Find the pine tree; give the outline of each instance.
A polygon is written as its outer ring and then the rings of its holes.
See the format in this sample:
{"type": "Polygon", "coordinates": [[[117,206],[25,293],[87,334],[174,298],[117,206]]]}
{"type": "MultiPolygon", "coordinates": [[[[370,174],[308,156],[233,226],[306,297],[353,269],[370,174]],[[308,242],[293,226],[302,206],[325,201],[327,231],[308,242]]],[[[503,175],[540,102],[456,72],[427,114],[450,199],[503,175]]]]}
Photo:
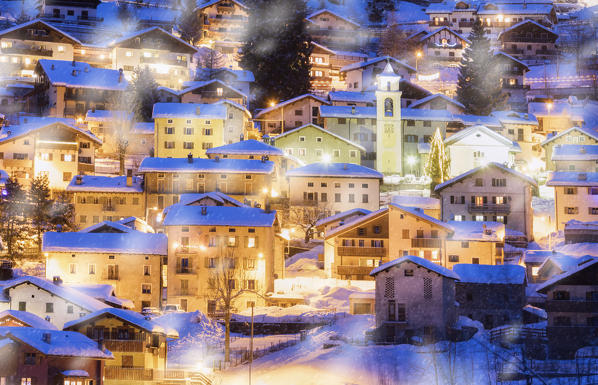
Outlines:
{"type": "Polygon", "coordinates": [[[5,190],[0,201],[0,230],[4,244],[5,244],[9,257],[13,258],[23,252],[23,241],[26,236],[26,231],[24,214],[26,195],[18,181],[9,177],[5,185],[5,190]]]}
{"type": "Polygon", "coordinates": [[[58,229],[76,231],[76,227],[74,223],[74,206],[71,202],[68,196],[64,194],[59,194],[53,202],[53,203],[49,217],[49,230],[56,230],[58,229]]]}
{"type": "Polygon", "coordinates": [[[486,35],[482,22],[479,18],[474,24],[472,31],[469,37],[471,44],[464,50],[460,66],[460,72],[458,77],[457,94],[457,100],[464,104],[468,113],[476,115],[489,115],[494,109],[502,108],[506,99],[506,94],[502,93],[502,88],[500,80],[500,66],[492,51],[489,40],[486,35]]]}
{"type": "Polygon", "coordinates": [[[48,230],[50,221],[51,210],[53,203],[50,197],[50,191],[48,178],[45,175],[36,177],[32,180],[28,194],[28,201],[29,205],[28,216],[35,238],[37,245],[38,255],[41,255],[42,237],[43,233],[48,230]]]}
{"type": "Polygon", "coordinates": [[[158,86],[151,72],[148,67],[137,67],[134,72],[130,92],[132,92],[132,97],[135,116],[137,121],[148,122],[152,120],[153,105],[159,101],[158,86]]]}
{"type": "Polygon", "coordinates": [[[368,20],[373,23],[381,23],[384,18],[384,13],[387,11],[393,11],[396,9],[394,0],[369,0],[366,6],[366,10],[368,14],[368,20]]]}
{"type": "Polygon", "coordinates": [[[425,174],[431,178],[431,190],[433,191],[436,185],[444,182],[449,179],[450,161],[448,153],[446,152],[443,139],[439,129],[437,128],[433,137],[430,143],[430,152],[425,167],[425,174]]]}
{"type": "Polygon", "coordinates": [[[418,45],[415,39],[408,39],[410,34],[405,30],[396,25],[389,25],[384,31],[380,39],[379,54],[382,56],[389,56],[397,58],[404,58],[412,61],[415,57],[415,53],[417,49],[418,45]]]}
{"type": "Polygon", "coordinates": [[[306,30],[305,19],[307,15],[307,9],[304,0],[251,0],[248,5],[250,6],[248,27],[245,40],[240,57],[241,68],[254,72],[255,80],[254,92],[257,105],[263,108],[270,101],[282,101],[309,92],[311,88],[310,79],[310,64],[309,59],[312,49],[310,37],[306,30]]]}
{"type": "Polygon", "coordinates": [[[196,0],[183,0],[183,4],[179,18],[177,20],[177,28],[181,35],[181,39],[194,45],[198,40],[200,36],[200,27],[198,17],[195,12],[196,4],[196,0]]]}

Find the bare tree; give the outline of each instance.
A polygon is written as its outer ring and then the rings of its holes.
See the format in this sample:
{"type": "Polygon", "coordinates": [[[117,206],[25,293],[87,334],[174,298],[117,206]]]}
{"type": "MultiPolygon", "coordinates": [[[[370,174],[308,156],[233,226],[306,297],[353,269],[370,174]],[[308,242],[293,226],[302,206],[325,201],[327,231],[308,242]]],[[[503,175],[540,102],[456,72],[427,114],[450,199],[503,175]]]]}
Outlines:
{"type": "Polygon", "coordinates": [[[304,242],[307,243],[314,237],[316,229],[317,222],[331,215],[331,209],[326,205],[319,205],[314,207],[291,207],[289,210],[289,221],[291,225],[301,228],[304,232],[304,242]]]}
{"type": "Polygon", "coordinates": [[[410,34],[396,25],[389,25],[383,33],[381,37],[379,51],[380,55],[386,55],[407,61],[408,62],[413,62],[418,46],[416,39],[409,39],[410,34]]]}
{"type": "Polygon", "coordinates": [[[135,123],[135,104],[133,101],[134,97],[131,92],[125,92],[114,97],[111,104],[115,110],[111,111],[112,131],[104,133],[106,142],[112,142],[109,147],[113,147],[116,153],[115,154],[119,161],[119,175],[125,175],[125,164],[128,146],[129,146],[129,137],[135,123]]]}

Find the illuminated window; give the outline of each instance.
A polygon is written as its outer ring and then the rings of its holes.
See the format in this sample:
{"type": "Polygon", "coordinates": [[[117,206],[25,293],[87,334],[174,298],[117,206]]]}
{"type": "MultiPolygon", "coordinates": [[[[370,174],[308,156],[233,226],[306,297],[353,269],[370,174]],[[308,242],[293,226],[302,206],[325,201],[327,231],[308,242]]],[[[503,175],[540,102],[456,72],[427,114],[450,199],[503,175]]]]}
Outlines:
{"type": "Polygon", "coordinates": [[[537,276],[539,272],[540,267],[538,266],[533,266],[532,269],[532,274],[533,276],[537,276]]]}
{"type": "Polygon", "coordinates": [[[31,65],[31,59],[29,58],[25,58],[25,64],[29,65],[30,63],[31,65]]]}
{"type": "Polygon", "coordinates": [[[12,63],[18,63],[18,58],[16,57],[12,57],[11,59],[12,63]]]}
{"type": "Polygon", "coordinates": [[[68,162],[72,162],[73,160],[73,155],[71,154],[64,154],[63,159],[63,161],[68,162]]]}
{"type": "Polygon", "coordinates": [[[223,94],[223,88],[217,88],[217,94],[218,96],[222,96],[223,94]]]}
{"type": "Polygon", "coordinates": [[[131,57],[132,56],[132,52],[130,51],[128,51],[124,54],[128,57],[131,57]]]}
{"type": "Polygon", "coordinates": [[[64,46],[58,46],[58,52],[64,52],[64,46]]]}
{"type": "Polygon", "coordinates": [[[86,54],[86,50],[84,49],[82,49],[81,52],[82,55],[85,55],[86,54]]]}
{"type": "Polygon", "coordinates": [[[96,265],[94,264],[89,264],[88,267],[88,274],[91,275],[95,275],[96,273],[96,265]]]}
{"type": "Polygon", "coordinates": [[[250,248],[254,248],[256,245],[255,239],[254,237],[250,237],[248,238],[247,247],[250,248]]]}
{"type": "Polygon", "coordinates": [[[145,52],[143,53],[144,57],[148,58],[151,57],[152,57],[152,53],[150,52],[145,52]]]}
{"type": "Polygon", "coordinates": [[[236,237],[228,237],[228,246],[230,247],[234,247],[236,244],[236,237]]]}

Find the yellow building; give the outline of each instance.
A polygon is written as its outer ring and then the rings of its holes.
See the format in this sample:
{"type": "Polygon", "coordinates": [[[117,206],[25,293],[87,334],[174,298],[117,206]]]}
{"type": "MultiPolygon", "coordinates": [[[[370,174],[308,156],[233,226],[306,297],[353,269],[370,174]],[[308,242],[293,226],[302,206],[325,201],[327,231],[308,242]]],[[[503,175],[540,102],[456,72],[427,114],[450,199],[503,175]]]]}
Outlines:
{"type": "Polygon", "coordinates": [[[402,143],[403,141],[401,129],[401,92],[399,89],[401,77],[395,73],[390,63],[388,63],[382,73],[377,76],[377,88],[376,93],[377,107],[376,146],[377,150],[376,169],[381,172],[387,174],[402,174],[402,143]]]}
{"type": "Polygon", "coordinates": [[[129,217],[144,218],[146,209],[141,177],[132,177],[132,170],[127,170],[128,176],[102,176],[80,175],[75,176],[66,188],[67,192],[72,193],[75,218],[75,224],[80,227],[84,227],[104,221],[115,221],[129,217]]]}
{"type": "Polygon", "coordinates": [[[453,228],[454,232],[452,236],[446,241],[447,255],[447,260],[446,267],[451,268],[458,263],[492,265],[499,265],[503,264],[504,256],[504,250],[505,224],[496,222],[458,221],[450,221],[446,223],[453,228]]]}
{"type": "Polygon", "coordinates": [[[571,220],[575,220],[585,222],[592,222],[598,220],[598,172],[593,172],[558,171],[550,173],[546,185],[554,188],[555,192],[555,198],[556,230],[560,231],[565,229],[565,224],[571,220]]]}
{"type": "Polygon", "coordinates": [[[134,229],[117,222],[106,221],[76,232],[46,232],[43,237],[42,251],[46,257],[46,278],[60,277],[66,284],[109,284],[113,286],[117,296],[133,301],[135,310],[139,311],[144,307],[160,307],[162,295],[162,258],[167,255],[167,240],[165,234],[148,233],[134,229]]]}
{"type": "Polygon", "coordinates": [[[191,154],[195,157],[203,157],[207,149],[225,144],[224,139],[224,122],[227,117],[227,109],[225,105],[221,104],[168,103],[155,103],[153,111],[153,117],[155,125],[154,135],[155,139],[154,146],[156,157],[181,158],[191,154]]]}
{"type": "Polygon", "coordinates": [[[104,385],[150,385],[164,380],[166,374],[167,350],[167,338],[179,338],[176,330],[165,327],[145,318],[138,313],[128,310],[110,308],[97,311],[77,320],[72,321],[65,324],[65,330],[78,332],[100,343],[114,355],[114,359],[106,362],[104,376],[104,385]]]}
{"type": "Polygon", "coordinates": [[[223,263],[231,270],[226,277],[234,289],[233,294],[246,289],[233,303],[235,310],[240,311],[254,305],[263,306],[265,293],[273,290],[274,279],[282,276],[282,241],[276,236],[280,231],[276,211],[246,206],[233,201],[221,194],[206,194],[198,197],[190,194],[194,199],[182,200],[180,204],[171,206],[166,209],[163,223],[168,237],[168,284],[167,295],[169,303],[179,303],[184,311],[199,310],[210,315],[218,313],[222,305],[221,298],[213,294],[218,287],[217,282],[223,279],[223,263]]]}
{"type": "Polygon", "coordinates": [[[75,175],[94,173],[95,150],[101,145],[101,141],[90,132],[79,128],[71,120],[50,118],[32,118],[30,122],[17,126],[4,126],[0,132],[0,169],[4,169],[8,174],[22,184],[28,184],[34,177],[44,175],[48,177],[50,188],[54,190],[64,190],[75,175]]]}

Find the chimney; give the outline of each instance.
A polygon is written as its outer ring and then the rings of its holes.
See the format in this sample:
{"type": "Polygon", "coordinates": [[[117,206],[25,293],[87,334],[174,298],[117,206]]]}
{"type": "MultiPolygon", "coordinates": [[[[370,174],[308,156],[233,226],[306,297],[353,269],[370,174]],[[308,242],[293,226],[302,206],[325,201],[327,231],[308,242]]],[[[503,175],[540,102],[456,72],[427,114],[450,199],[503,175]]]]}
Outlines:
{"type": "Polygon", "coordinates": [[[72,67],[76,67],[76,62],[73,58],[72,65],[72,67]]]}
{"type": "Polygon", "coordinates": [[[219,162],[220,158],[221,157],[217,156],[214,158],[215,162],[219,162]]]}
{"type": "Polygon", "coordinates": [[[187,160],[189,164],[192,164],[193,162],[193,156],[191,152],[190,152],[187,157],[187,160]]]}
{"type": "Polygon", "coordinates": [[[52,343],[51,342],[51,333],[43,333],[42,336],[42,341],[48,344],[52,343]]]}
{"type": "Polygon", "coordinates": [[[356,108],[357,107],[353,106],[351,108],[351,114],[354,115],[356,114],[356,108]]]}
{"type": "Polygon", "coordinates": [[[197,106],[195,110],[195,114],[198,115],[202,114],[201,113],[201,109],[200,106],[197,106]]]}
{"type": "Polygon", "coordinates": [[[53,284],[58,285],[56,286],[60,286],[63,282],[61,278],[59,277],[61,276],[53,276],[53,284]]]}
{"type": "Polygon", "coordinates": [[[344,163],[343,166],[343,170],[347,170],[348,168],[348,167],[347,163],[344,163]]]}
{"type": "Polygon", "coordinates": [[[123,79],[123,70],[121,67],[119,70],[118,83],[121,83],[123,79]]]}
{"type": "Polygon", "coordinates": [[[133,177],[132,173],[132,169],[127,169],[126,184],[127,187],[132,187],[132,181],[133,177]]]}
{"type": "Polygon", "coordinates": [[[72,71],[72,76],[77,76],[77,71],[78,70],[74,69],[72,71]]]}
{"type": "Polygon", "coordinates": [[[207,206],[202,206],[201,209],[201,215],[205,216],[206,214],[207,216],[207,206]]]}
{"type": "Polygon", "coordinates": [[[75,180],[76,185],[81,185],[82,183],[82,177],[81,175],[77,175],[76,178],[76,182],[75,180]]]}
{"type": "Polygon", "coordinates": [[[97,345],[99,346],[97,346],[99,350],[103,351],[105,350],[105,346],[104,341],[101,337],[99,340],[98,338],[97,345]]]}
{"type": "Polygon", "coordinates": [[[264,206],[264,209],[265,213],[269,213],[273,210],[271,210],[271,205],[268,199],[267,198],[264,206]]]}
{"type": "Polygon", "coordinates": [[[53,70],[55,69],[54,63],[53,65],[52,63],[50,69],[53,70]]]}

